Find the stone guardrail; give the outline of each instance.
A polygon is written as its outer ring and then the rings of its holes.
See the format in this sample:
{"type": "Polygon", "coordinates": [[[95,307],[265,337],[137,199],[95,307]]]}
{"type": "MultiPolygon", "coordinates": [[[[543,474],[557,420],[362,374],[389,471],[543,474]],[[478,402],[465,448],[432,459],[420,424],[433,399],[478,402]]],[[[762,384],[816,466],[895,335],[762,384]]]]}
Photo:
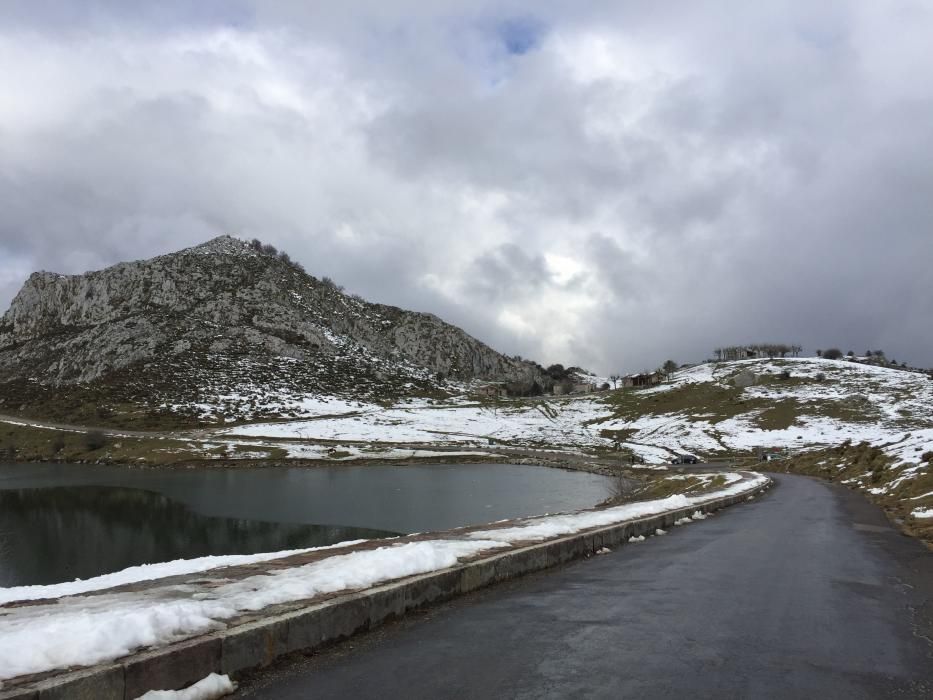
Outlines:
{"type": "Polygon", "coordinates": [[[15,678],[0,689],[0,700],[134,700],[150,690],[184,688],[214,672],[234,676],[269,665],[278,658],[293,653],[317,650],[411,611],[500,582],[592,555],[601,549],[627,543],[630,537],[654,534],[656,529],[667,529],[697,510],[708,513],[745,501],[771,486],[771,480],[744,493],[712,499],[708,502],[524,546],[458,564],[448,569],[408,577],[360,591],[342,594],[322,602],[283,604],[261,611],[255,619],[160,648],[139,652],[113,662],[69,672],[58,672],[43,679],[17,684],[15,678]]]}

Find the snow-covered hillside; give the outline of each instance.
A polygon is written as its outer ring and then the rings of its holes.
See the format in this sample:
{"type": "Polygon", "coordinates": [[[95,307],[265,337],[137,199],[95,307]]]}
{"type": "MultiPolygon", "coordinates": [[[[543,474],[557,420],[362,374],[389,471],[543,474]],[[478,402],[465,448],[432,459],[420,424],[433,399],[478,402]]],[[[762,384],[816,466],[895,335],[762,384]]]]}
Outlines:
{"type": "Polygon", "coordinates": [[[652,463],[666,462],[675,454],[688,451],[709,457],[745,454],[760,450],[793,452],[833,446],[848,440],[881,446],[899,462],[915,461],[933,446],[933,382],[926,375],[841,361],[802,359],[754,360],[705,364],[679,371],[666,383],[649,389],[616,391],[569,398],[502,402],[498,407],[462,401],[410,401],[386,410],[374,405],[341,406],[335,401],[324,410],[332,415],[316,419],[246,425],[224,431],[230,435],[287,439],[403,443],[488,444],[489,440],[516,445],[542,445],[582,449],[622,447],[652,463]]]}
{"type": "Polygon", "coordinates": [[[228,435],[353,442],[403,443],[429,443],[469,445],[486,445],[490,440],[520,446],[548,445],[580,448],[601,446],[607,443],[597,428],[588,427],[587,423],[603,416],[606,408],[600,401],[589,398],[505,402],[500,406],[463,401],[430,402],[411,400],[386,409],[374,405],[319,419],[244,425],[224,431],[228,435]]]}
{"type": "Polygon", "coordinates": [[[650,458],[659,450],[697,452],[706,455],[760,450],[800,451],[835,445],[848,440],[881,446],[900,462],[914,461],[933,446],[933,381],[923,374],[844,361],[799,358],[772,360],[750,360],[699,365],[679,372],[666,384],[629,394],[614,402],[612,417],[599,422],[601,428],[624,435],[626,445],[650,458]]]}

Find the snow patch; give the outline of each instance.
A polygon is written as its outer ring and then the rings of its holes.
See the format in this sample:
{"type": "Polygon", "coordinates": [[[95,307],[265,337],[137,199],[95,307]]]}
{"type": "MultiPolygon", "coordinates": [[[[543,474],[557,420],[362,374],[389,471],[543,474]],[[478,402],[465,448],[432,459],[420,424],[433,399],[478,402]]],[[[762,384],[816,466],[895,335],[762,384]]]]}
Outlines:
{"type": "Polygon", "coordinates": [[[242,565],[267,561],[309,552],[342,548],[365,542],[368,540],[353,540],[326,546],[312,548],[246,555],[207,556],[193,559],[181,559],[163,563],[145,564],[131,567],[115,572],[83,580],[79,579],[69,582],[55,584],[23,586],[0,588],[0,605],[15,601],[34,600],[69,596],[116,587],[128,584],[186,574],[198,573],[217,568],[242,565]]]}
{"type": "Polygon", "coordinates": [[[156,690],[150,691],[141,696],[136,700],[212,700],[233,693],[237,686],[230,680],[229,676],[213,673],[189,687],[182,690],[156,690]]]}

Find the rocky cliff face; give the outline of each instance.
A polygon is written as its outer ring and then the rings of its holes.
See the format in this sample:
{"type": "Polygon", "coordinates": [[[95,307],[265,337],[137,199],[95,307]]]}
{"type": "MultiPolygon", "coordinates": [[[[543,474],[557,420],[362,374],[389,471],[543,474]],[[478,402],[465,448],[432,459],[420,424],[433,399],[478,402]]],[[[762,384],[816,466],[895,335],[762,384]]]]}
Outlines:
{"type": "Polygon", "coordinates": [[[331,283],[311,277],[293,263],[226,235],[196,247],[144,261],[124,263],[75,277],[42,272],[32,274],[0,322],[0,383],[40,386],[62,392],[74,386],[109,386],[109,399],[131,402],[197,400],[207,394],[234,394],[245,384],[268,383],[270,388],[369,397],[382,394],[436,391],[439,381],[480,379],[533,382],[539,375],[536,365],[504,356],[459,329],[431,315],[371,303],[347,295],[331,283]]]}

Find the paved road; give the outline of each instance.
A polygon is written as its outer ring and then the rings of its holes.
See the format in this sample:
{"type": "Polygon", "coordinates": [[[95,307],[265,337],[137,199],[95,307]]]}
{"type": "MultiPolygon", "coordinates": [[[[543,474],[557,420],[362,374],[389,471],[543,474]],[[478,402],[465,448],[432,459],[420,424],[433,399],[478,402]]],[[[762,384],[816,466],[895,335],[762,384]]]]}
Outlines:
{"type": "Polygon", "coordinates": [[[287,699],[296,698],[830,698],[933,697],[933,553],[890,528],[881,513],[858,495],[802,477],[780,475],[778,487],[754,503],[737,506],[706,521],[675,529],[670,535],[487,590],[387,626],[318,655],[290,660],[244,683],[238,697],[287,699]]]}

